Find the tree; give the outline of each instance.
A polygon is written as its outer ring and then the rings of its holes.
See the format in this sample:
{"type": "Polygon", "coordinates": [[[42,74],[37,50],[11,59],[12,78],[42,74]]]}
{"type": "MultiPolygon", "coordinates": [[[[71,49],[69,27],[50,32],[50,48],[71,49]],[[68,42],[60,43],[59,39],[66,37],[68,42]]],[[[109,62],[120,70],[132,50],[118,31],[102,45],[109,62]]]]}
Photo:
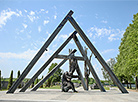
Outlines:
{"type": "MultiPolygon", "coordinates": [[[[108,81],[110,84],[113,83],[113,82],[108,73],[104,68],[101,69],[103,74],[104,79],[108,81]]],[[[110,67],[113,72],[114,70],[114,68],[113,68],[116,62],[114,58],[110,58],[109,61],[107,61],[108,66],[110,67]]]]}
{"type": "Polygon", "coordinates": [[[138,62],[137,64],[138,60],[138,12],[137,14],[133,16],[133,20],[131,25],[130,23],[126,30],[124,34],[122,40],[121,38],[121,43],[119,47],[119,53],[116,59],[117,59],[117,62],[114,68],[116,72],[116,74],[120,76],[123,75],[127,78],[127,80],[131,83],[133,77],[137,78],[136,79],[135,84],[136,82],[136,88],[138,89],[137,81],[138,73],[138,62]]]}
{"type": "MultiPolygon", "coordinates": [[[[42,88],[43,88],[43,84],[39,87],[42,88]]],[[[42,81],[43,77],[43,75],[41,79],[42,81]]]]}
{"type": "MultiPolygon", "coordinates": [[[[17,75],[17,80],[19,78],[20,74],[20,70],[18,70],[17,75]]],[[[21,88],[21,84],[19,84],[18,88],[21,88]]]]}
{"type": "Polygon", "coordinates": [[[8,84],[8,89],[12,86],[13,82],[13,71],[12,69],[10,76],[8,84]]]}
{"type": "MultiPolygon", "coordinates": [[[[52,86],[55,82],[59,82],[61,79],[62,72],[61,74],[62,70],[59,68],[47,81],[47,85],[48,87],[52,86]]],[[[49,68],[48,74],[57,64],[58,63],[56,63],[52,63],[50,67],[49,68]]]]}
{"type": "Polygon", "coordinates": [[[39,81],[38,78],[36,78],[35,82],[35,86],[39,81]]]}
{"type": "Polygon", "coordinates": [[[32,89],[34,86],[34,82],[32,82],[31,87],[32,89]]]}
{"type": "Polygon", "coordinates": [[[0,90],[2,90],[1,83],[1,69],[0,72],[0,90]]]}

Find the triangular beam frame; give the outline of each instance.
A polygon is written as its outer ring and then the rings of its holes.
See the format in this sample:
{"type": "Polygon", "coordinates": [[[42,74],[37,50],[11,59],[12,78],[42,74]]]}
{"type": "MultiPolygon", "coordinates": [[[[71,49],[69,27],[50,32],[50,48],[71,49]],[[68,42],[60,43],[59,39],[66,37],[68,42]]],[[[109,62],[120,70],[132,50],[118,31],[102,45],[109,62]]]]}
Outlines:
{"type": "Polygon", "coordinates": [[[30,71],[35,64],[47,48],[56,36],[58,33],[63,27],[68,20],[69,20],[69,21],[76,30],[81,37],[87,45],[89,48],[93,53],[103,67],[109,74],[114,83],[116,84],[123,94],[124,93],[128,93],[128,92],[124,87],[122,84],[115,75],[107,64],[96,49],[91,42],[87,37],[85,34],[76,22],[72,16],[73,12],[74,11],[70,11],[67,15],[62,21],[52,34],[42,47],[32,60],[28,65],[20,76],[16,81],[7,92],[8,93],[14,93],[14,92],[18,86],[23,80],[30,71]]]}

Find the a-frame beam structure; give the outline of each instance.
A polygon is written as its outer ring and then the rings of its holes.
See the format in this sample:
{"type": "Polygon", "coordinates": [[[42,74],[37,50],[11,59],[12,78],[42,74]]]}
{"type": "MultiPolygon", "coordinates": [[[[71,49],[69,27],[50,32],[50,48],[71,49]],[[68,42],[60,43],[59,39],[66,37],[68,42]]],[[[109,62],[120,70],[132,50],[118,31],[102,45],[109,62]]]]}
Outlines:
{"type": "MultiPolygon", "coordinates": [[[[36,73],[25,85],[19,92],[25,92],[27,88],[31,85],[31,83],[35,81],[35,80],[44,70],[51,62],[55,57],[56,59],[56,57],[60,52],[69,42],[73,37],[73,35],[76,35],[77,33],[75,30],[67,39],[54,53],[45,63],[36,73]]],[[[67,57],[68,57],[68,56],[67,55],[67,57]]]]}
{"type": "MultiPolygon", "coordinates": [[[[31,91],[36,91],[44,82],[58,70],[68,59],[64,59],[64,60],[60,62],[57,66],[54,66],[56,67],[52,69],[42,80],[37,83],[39,84],[37,84],[33,87],[31,91]]],[[[73,52],[72,50],[68,56],[69,57],[78,50],[74,49],[73,52]]]]}
{"type": "Polygon", "coordinates": [[[89,60],[84,50],[83,49],[83,48],[80,43],[76,35],[75,34],[73,38],[77,46],[81,53],[84,58],[84,59],[86,62],[89,68],[89,69],[91,72],[98,86],[102,92],[105,92],[105,90],[100,81],[100,80],[97,75],[89,60]]]}
{"type": "Polygon", "coordinates": [[[87,45],[89,48],[93,53],[98,60],[106,71],[107,71],[113,81],[118,87],[121,91],[123,93],[128,93],[128,92],[124,87],[117,77],[115,75],[107,64],[99,53],[88,38],[87,37],[85,34],[74,19],[73,17],[70,17],[69,20],[72,25],[76,30],[87,45]]]}
{"type": "Polygon", "coordinates": [[[69,17],[73,14],[73,11],[70,11],[62,21],[51,35],[49,38],[42,47],[32,60],[25,69],[20,76],[16,81],[17,82],[14,82],[10,89],[6,92],[8,93],[14,93],[14,92],[19,85],[27,75],[38,60],[47,48],[56,36],[58,33],[63,27],[67,21],[69,17]]]}
{"type": "MultiPolygon", "coordinates": [[[[87,37],[85,34],[76,22],[72,16],[73,12],[74,11],[70,11],[58,26],[54,31],[49,38],[41,48],[35,56],[28,65],[17,80],[15,81],[17,82],[14,82],[10,89],[6,92],[9,93],[14,93],[14,92],[18,86],[23,80],[27,75],[38,60],[50,44],[59,32],[63,27],[68,20],[69,20],[72,25],[76,30],[87,45],[90,49],[101,64],[103,67],[109,74],[111,78],[118,87],[122,92],[123,93],[128,93],[128,91],[124,88],[122,84],[115,75],[104,60],[96,49],[91,42],[87,37]]],[[[89,60],[87,60],[87,54],[85,60],[89,62],[87,63],[90,67],[91,64],[90,65],[89,60]]],[[[36,75],[37,74],[36,76],[40,75],[37,71],[36,75]]],[[[29,84],[28,85],[30,85],[30,83],[33,83],[31,82],[35,80],[31,80],[29,84]]],[[[26,88],[28,88],[28,86],[26,87],[25,88],[26,91],[26,88]]],[[[91,70],[92,66],[91,69],[89,66],[90,70],[91,70]]],[[[54,57],[56,57],[55,55],[54,57]]],[[[24,90],[22,91],[24,92],[24,90]]],[[[41,74],[41,71],[40,72],[41,74]]]]}

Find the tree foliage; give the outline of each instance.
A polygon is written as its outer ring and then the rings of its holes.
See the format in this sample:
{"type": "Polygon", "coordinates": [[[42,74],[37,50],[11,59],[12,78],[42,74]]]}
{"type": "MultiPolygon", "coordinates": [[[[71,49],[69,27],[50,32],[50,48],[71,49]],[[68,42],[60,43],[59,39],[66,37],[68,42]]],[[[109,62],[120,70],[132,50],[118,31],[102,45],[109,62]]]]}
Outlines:
{"type": "MultiPolygon", "coordinates": [[[[59,82],[61,79],[62,72],[61,74],[62,70],[59,68],[47,81],[47,86],[49,87],[55,83],[55,82],[59,82]]],[[[52,63],[50,67],[49,68],[48,74],[57,64],[58,63],[56,63],[52,63]]]]}
{"type": "Polygon", "coordinates": [[[35,82],[35,86],[39,81],[39,80],[40,79],[36,78],[35,82]]]}
{"type": "Polygon", "coordinates": [[[8,84],[8,89],[12,86],[13,82],[13,71],[12,69],[10,76],[8,84]]]}
{"type": "MultiPolygon", "coordinates": [[[[20,70],[18,70],[17,75],[17,80],[19,78],[20,74],[20,70]]],[[[21,88],[21,84],[19,84],[18,88],[21,88]]]]}
{"type": "Polygon", "coordinates": [[[134,21],[133,19],[132,24],[129,24],[129,25],[126,30],[124,34],[123,33],[123,38],[121,39],[121,43],[119,47],[119,53],[117,57],[116,56],[117,62],[114,67],[116,75],[119,76],[125,76],[130,82],[132,79],[132,77],[134,77],[138,76],[138,12],[137,14],[133,16],[134,21]]]}

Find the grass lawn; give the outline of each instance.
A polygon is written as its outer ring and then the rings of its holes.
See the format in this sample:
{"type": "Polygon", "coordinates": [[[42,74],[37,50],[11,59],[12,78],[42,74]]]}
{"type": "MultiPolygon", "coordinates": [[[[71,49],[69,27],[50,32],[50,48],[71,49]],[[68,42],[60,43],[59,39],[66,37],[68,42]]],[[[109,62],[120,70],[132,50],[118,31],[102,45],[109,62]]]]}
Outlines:
{"type": "Polygon", "coordinates": [[[42,88],[45,89],[61,89],[61,86],[59,85],[55,85],[51,87],[42,88]]]}
{"type": "Polygon", "coordinates": [[[110,90],[110,87],[104,86],[105,90],[110,90]]]}

